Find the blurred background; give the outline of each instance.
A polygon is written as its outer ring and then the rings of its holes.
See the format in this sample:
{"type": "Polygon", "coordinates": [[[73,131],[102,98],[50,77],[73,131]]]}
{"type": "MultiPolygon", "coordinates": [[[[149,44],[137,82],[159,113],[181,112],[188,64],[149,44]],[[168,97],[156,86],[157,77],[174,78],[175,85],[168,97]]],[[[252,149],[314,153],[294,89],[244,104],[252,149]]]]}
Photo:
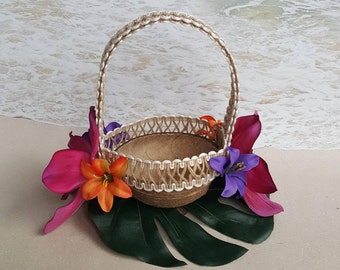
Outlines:
{"type": "MultiPolygon", "coordinates": [[[[226,43],[234,59],[239,76],[241,96],[238,115],[248,115],[258,110],[264,129],[255,147],[271,146],[282,149],[340,149],[340,26],[339,21],[340,5],[338,0],[303,0],[297,1],[263,0],[168,1],[96,0],[37,0],[3,0],[0,4],[0,115],[12,117],[21,117],[43,122],[66,126],[88,127],[88,108],[95,104],[100,58],[106,44],[115,32],[134,19],[150,11],[172,10],[185,12],[203,20],[217,32],[226,43]]],[[[144,29],[122,43],[112,56],[106,75],[105,98],[105,122],[116,121],[125,124],[150,116],[179,114],[197,117],[207,113],[221,120],[225,112],[230,88],[229,69],[224,57],[217,46],[205,35],[189,27],[164,23],[144,29]]]]}

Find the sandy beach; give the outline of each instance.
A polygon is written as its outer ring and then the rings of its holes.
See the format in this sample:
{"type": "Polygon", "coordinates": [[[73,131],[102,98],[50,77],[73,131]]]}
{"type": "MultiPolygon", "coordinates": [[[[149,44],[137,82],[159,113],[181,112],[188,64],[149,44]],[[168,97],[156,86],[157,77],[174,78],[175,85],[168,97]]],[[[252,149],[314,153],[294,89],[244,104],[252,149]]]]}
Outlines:
{"type": "MultiPolygon", "coordinates": [[[[113,252],[102,243],[94,226],[88,218],[85,204],[77,213],[58,229],[48,235],[43,235],[42,229],[45,223],[51,216],[56,208],[62,204],[57,197],[45,188],[41,182],[41,174],[54,152],[66,146],[69,131],[73,130],[75,134],[83,133],[84,129],[49,125],[29,120],[11,118],[0,116],[2,160],[0,165],[2,193],[0,200],[0,250],[1,269],[157,269],[155,267],[113,252]]],[[[340,262],[338,254],[340,247],[340,235],[338,231],[340,223],[340,183],[339,150],[318,151],[314,150],[300,151],[279,150],[271,148],[255,149],[269,164],[272,175],[279,190],[272,196],[273,200],[280,202],[286,210],[275,218],[275,228],[269,239],[258,245],[243,244],[249,249],[247,254],[227,266],[217,267],[213,269],[287,269],[336,269],[340,262]]],[[[181,269],[204,269],[183,259],[189,264],[181,269]]],[[[171,243],[167,243],[177,258],[184,259],[172,248],[171,243]]],[[[207,231],[214,235],[218,234],[207,227],[207,231]]]]}

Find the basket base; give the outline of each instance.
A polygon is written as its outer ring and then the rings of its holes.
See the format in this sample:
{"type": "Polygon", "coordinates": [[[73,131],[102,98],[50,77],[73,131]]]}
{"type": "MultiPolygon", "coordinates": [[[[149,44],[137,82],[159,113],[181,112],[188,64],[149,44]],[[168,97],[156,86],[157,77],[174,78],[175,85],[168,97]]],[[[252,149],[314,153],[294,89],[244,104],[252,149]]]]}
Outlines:
{"type": "Polygon", "coordinates": [[[179,191],[167,192],[162,192],[148,191],[132,188],[133,197],[145,204],[155,207],[162,208],[172,208],[181,207],[185,205],[189,204],[193,202],[206,194],[209,188],[209,184],[197,188],[195,187],[189,190],[185,190],[178,192],[179,191]]]}
{"type": "MultiPolygon", "coordinates": [[[[131,155],[142,160],[157,161],[163,161],[168,160],[172,161],[177,159],[182,160],[185,158],[190,158],[194,156],[198,156],[203,153],[208,153],[212,151],[218,151],[219,147],[213,142],[203,137],[191,134],[175,133],[163,133],[159,134],[152,134],[138,137],[131,140],[119,147],[116,151],[127,156],[131,155]]],[[[194,187],[180,191],[170,191],[172,192],[163,191],[159,192],[155,191],[148,191],[134,187],[132,187],[133,195],[136,199],[148,205],[163,208],[171,208],[180,207],[185,205],[191,203],[206,194],[210,183],[206,183],[199,187],[194,187]]],[[[154,172],[150,170],[149,174],[157,176],[157,171],[154,172]]],[[[164,179],[159,179],[159,184],[164,183],[164,179]]],[[[157,177],[153,177],[153,181],[155,181],[157,186],[157,177]]],[[[189,178],[189,170],[187,173],[189,178]]],[[[173,179],[168,180],[173,182],[173,179]]],[[[199,179],[201,176],[197,176],[199,179]]]]}
{"type": "Polygon", "coordinates": [[[139,158],[143,160],[158,161],[181,159],[188,157],[198,156],[202,153],[208,153],[211,151],[217,151],[219,147],[211,141],[202,137],[189,134],[175,133],[167,133],[165,134],[153,134],[134,138],[118,148],[116,152],[127,155],[131,155],[135,158],[139,158]]]}

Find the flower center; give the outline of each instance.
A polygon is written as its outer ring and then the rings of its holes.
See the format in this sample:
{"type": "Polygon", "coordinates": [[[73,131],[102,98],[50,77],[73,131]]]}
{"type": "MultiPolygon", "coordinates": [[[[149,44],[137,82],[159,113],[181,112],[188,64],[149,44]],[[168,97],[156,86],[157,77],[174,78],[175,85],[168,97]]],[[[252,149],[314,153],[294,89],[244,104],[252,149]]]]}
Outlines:
{"type": "Polygon", "coordinates": [[[103,185],[107,186],[109,182],[110,183],[113,182],[113,176],[109,173],[105,173],[102,178],[103,184],[103,185]]]}
{"type": "Polygon", "coordinates": [[[242,162],[239,162],[235,164],[231,167],[226,169],[226,172],[227,174],[230,173],[241,171],[245,169],[247,167],[244,164],[243,160],[242,162]]]}

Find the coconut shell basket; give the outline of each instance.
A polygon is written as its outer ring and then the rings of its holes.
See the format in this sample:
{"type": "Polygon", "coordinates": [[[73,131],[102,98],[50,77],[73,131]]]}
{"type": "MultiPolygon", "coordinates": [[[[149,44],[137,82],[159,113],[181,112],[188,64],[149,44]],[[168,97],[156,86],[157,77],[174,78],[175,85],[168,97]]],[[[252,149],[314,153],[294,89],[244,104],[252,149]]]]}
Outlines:
{"type": "MultiPolygon", "coordinates": [[[[132,198],[119,198],[115,196],[111,211],[103,211],[95,198],[89,200],[88,206],[90,217],[97,228],[99,235],[105,244],[114,251],[113,260],[123,259],[117,253],[128,255],[150,264],[166,267],[180,266],[186,264],[182,259],[175,258],[164,243],[164,232],[168,236],[173,245],[184,258],[198,265],[218,266],[226,264],[244,255],[248,249],[243,247],[215,237],[206,232],[202,226],[207,226],[227,236],[248,243],[258,244],[267,239],[273,230],[274,222],[273,215],[284,209],[265,216],[258,215],[242,196],[221,197],[227,181],[227,173],[235,168],[227,164],[231,162],[230,148],[237,122],[236,116],[239,92],[237,73],[233,59],[224,42],[214,30],[203,22],[188,14],[172,12],[152,12],[138,18],[120,29],[108,42],[102,55],[97,88],[97,103],[95,109],[95,120],[98,137],[96,142],[91,144],[97,146],[96,159],[105,159],[109,165],[122,158],[126,160],[127,168],[121,179],[131,190],[132,198]],[[222,52],[229,66],[231,81],[229,99],[223,120],[212,123],[208,117],[172,116],[156,116],[118,127],[109,131],[106,130],[103,117],[104,105],[104,80],[108,64],[116,48],[136,32],[154,24],[167,22],[183,25],[199,31],[212,40],[222,52]],[[226,160],[226,166],[221,170],[227,172],[225,177],[219,170],[215,170],[211,164],[213,159],[226,160]],[[198,225],[197,220],[201,221],[204,225],[198,225]],[[165,230],[160,232],[159,225],[165,230]]],[[[78,186],[72,186],[73,190],[56,191],[49,187],[50,170],[53,158],[43,175],[43,182],[48,188],[56,193],[81,194],[83,180],[79,180],[78,186]]],[[[72,149],[69,143],[69,149],[62,152],[88,158],[88,154],[82,154],[80,147],[72,149]]],[[[58,219],[58,210],[45,227],[45,234],[53,229],[46,229],[58,219]]],[[[73,167],[75,158],[70,158],[73,167]]],[[[86,136],[78,137],[82,141],[86,136]]],[[[116,181],[114,176],[110,181],[116,181]]]]}

